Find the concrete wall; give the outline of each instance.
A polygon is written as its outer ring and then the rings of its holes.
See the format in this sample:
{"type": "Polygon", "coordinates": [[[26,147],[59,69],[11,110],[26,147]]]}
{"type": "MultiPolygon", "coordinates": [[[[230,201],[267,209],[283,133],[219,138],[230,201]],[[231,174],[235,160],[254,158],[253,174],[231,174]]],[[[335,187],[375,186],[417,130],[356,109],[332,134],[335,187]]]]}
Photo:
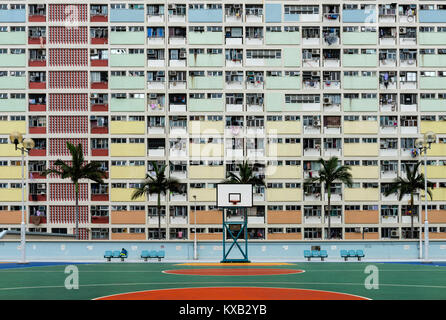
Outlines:
{"type": "MultiPolygon", "coordinates": [[[[109,241],[105,242],[97,241],[28,241],[27,246],[27,260],[32,261],[105,261],[103,255],[106,250],[120,250],[124,247],[129,251],[129,260],[140,261],[141,250],[165,250],[166,256],[165,261],[193,260],[193,241],[164,242],[152,241],[148,242],[134,241],[109,241]]],[[[367,260],[416,260],[418,256],[418,241],[392,241],[333,241],[329,242],[319,241],[310,241],[288,242],[284,241],[270,242],[257,242],[253,241],[249,243],[248,252],[251,261],[303,261],[303,250],[309,250],[313,246],[320,246],[322,250],[328,250],[328,261],[341,261],[340,250],[345,249],[363,249],[367,260]]],[[[198,242],[198,255],[200,260],[217,261],[222,260],[222,242],[198,242]]],[[[1,261],[17,261],[21,257],[19,249],[19,241],[0,241],[1,261]]],[[[429,255],[432,260],[446,259],[446,241],[431,241],[429,255]]],[[[239,258],[241,257],[234,248],[228,258],[239,258]]],[[[229,241],[225,244],[229,247],[231,243],[229,241]]],[[[240,245],[244,248],[244,244],[240,241],[240,245]]]]}

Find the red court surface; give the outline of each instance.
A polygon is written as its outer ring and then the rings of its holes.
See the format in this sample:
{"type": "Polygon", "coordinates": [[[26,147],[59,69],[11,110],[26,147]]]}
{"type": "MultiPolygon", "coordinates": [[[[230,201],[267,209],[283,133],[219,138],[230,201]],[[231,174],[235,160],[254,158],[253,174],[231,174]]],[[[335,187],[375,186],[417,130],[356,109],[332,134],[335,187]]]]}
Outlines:
{"type": "Polygon", "coordinates": [[[94,300],[370,300],[359,296],[341,293],[325,291],[300,289],[271,288],[263,287],[205,287],[203,288],[192,288],[170,289],[153,290],[137,292],[119,294],[98,298],[94,300]]]}
{"type": "Polygon", "coordinates": [[[277,275],[292,274],[303,273],[303,270],[281,269],[277,269],[241,268],[213,268],[211,269],[183,269],[169,270],[163,271],[163,273],[183,275],[191,275],[214,276],[248,276],[271,275],[277,275]]]}

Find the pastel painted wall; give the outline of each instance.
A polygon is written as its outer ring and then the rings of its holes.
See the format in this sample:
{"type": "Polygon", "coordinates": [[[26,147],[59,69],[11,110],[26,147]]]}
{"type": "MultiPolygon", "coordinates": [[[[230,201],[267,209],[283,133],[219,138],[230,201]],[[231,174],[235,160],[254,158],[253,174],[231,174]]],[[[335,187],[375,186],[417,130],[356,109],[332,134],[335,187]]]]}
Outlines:
{"type": "MultiPolygon", "coordinates": [[[[193,260],[193,241],[162,242],[154,241],[109,241],[105,242],[95,241],[62,242],[58,241],[29,241],[27,245],[27,260],[32,261],[105,261],[103,255],[106,250],[119,250],[124,247],[129,251],[129,260],[141,261],[140,256],[142,250],[165,250],[166,257],[165,261],[193,260]]],[[[253,261],[275,261],[303,261],[303,251],[311,248],[311,246],[320,246],[322,250],[328,250],[328,261],[341,261],[340,250],[362,249],[366,256],[366,260],[409,260],[418,258],[418,241],[392,241],[333,241],[329,242],[319,241],[304,241],[288,242],[284,241],[270,242],[260,242],[250,241],[248,248],[249,258],[253,261]]],[[[222,242],[198,242],[198,256],[200,260],[220,261],[222,257],[222,242]]],[[[0,241],[1,261],[14,261],[20,259],[19,242],[15,241],[0,241]]],[[[431,259],[446,259],[446,241],[430,241],[429,255],[431,259]]],[[[232,258],[238,258],[237,252],[233,251],[232,258]]]]}

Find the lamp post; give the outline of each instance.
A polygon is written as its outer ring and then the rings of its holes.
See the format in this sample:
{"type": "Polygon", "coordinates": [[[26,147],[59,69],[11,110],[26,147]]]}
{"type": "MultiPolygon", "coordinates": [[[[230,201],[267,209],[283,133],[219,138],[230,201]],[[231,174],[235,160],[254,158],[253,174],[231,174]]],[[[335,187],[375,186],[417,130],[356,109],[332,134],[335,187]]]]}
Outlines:
{"type": "Polygon", "coordinates": [[[197,254],[197,221],[196,212],[197,214],[196,205],[196,195],[193,195],[194,201],[194,236],[194,260],[196,260],[198,259],[197,254]]]}
{"type": "MultiPolygon", "coordinates": [[[[424,176],[425,192],[425,221],[424,225],[425,239],[424,250],[425,248],[424,256],[426,261],[428,260],[429,254],[428,250],[429,246],[429,241],[428,218],[428,206],[427,195],[428,197],[427,188],[427,150],[431,149],[431,144],[436,141],[436,133],[429,131],[424,134],[424,138],[420,138],[415,141],[415,145],[418,150],[419,148],[420,154],[424,152],[424,162],[425,172],[424,176]]],[[[420,232],[421,234],[421,227],[420,232]]],[[[420,216],[421,219],[421,213],[420,216]]],[[[421,236],[420,239],[421,242],[421,236]]],[[[421,245],[420,248],[421,251],[421,245]]]]}
{"type": "Polygon", "coordinates": [[[25,190],[24,167],[24,154],[25,152],[29,153],[30,150],[34,148],[35,144],[33,140],[28,138],[24,140],[22,134],[18,132],[14,132],[10,134],[10,142],[15,145],[15,150],[20,150],[21,154],[22,178],[22,210],[21,233],[21,244],[22,258],[19,263],[26,264],[26,249],[25,247],[26,243],[26,237],[25,206],[25,190]],[[17,146],[22,143],[22,147],[17,146]]]}

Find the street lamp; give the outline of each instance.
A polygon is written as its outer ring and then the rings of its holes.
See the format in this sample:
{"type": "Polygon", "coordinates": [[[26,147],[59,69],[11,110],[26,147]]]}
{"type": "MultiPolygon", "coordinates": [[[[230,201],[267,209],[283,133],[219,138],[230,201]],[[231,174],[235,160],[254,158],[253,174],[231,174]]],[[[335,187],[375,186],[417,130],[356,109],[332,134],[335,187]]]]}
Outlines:
{"type": "MultiPolygon", "coordinates": [[[[427,195],[428,197],[427,188],[427,150],[431,149],[431,144],[436,141],[436,133],[429,131],[424,134],[424,138],[420,138],[415,141],[415,147],[419,150],[420,154],[424,152],[424,162],[425,172],[424,176],[425,188],[425,224],[424,228],[425,234],[425,261],[427,261],[429,256],[428,253],[429,240],[428,219],[428,206],[427,195]]],[[[420,235],[421,233],[421,227],[420,229],[420,235]]],[[[421,243],[421,236],[420,241],[421,243]]],[[[421,244],[420,249],[421,251],[421,244]]],[[[421,213],[420,216],[421,219],[421,213]]]]}
{"type": "Polygon", "coordinates": [[[25,192],[24,169],[24,154],[25,152],[29,153],[30,150],[34,148],[35,144],[33,140],[28,138],[24,139],[22,134],[18,132],[12,132],[9,137],[11,142],[15,145],[15,150],[20,150],[22,159],[21,161],[22,171],[22,210],[21,233],[21,243],[22,259],[20,263],[24,264],[28,262],[26,262],[26,249],[25,247],[26,243],[25,234],[26,230],[25,219],[25,192]],[[22,144],[23,147],[19,147],[18,144],[22,144]]]}
{"type": "Polygon", "coordinates": [[[197,219],[196,215],[197,211],[196,208],[196,195],[193,195],[194,201],[194,236],[194,260],[197,260],[198,256],[197,258],[197,219]]]}

